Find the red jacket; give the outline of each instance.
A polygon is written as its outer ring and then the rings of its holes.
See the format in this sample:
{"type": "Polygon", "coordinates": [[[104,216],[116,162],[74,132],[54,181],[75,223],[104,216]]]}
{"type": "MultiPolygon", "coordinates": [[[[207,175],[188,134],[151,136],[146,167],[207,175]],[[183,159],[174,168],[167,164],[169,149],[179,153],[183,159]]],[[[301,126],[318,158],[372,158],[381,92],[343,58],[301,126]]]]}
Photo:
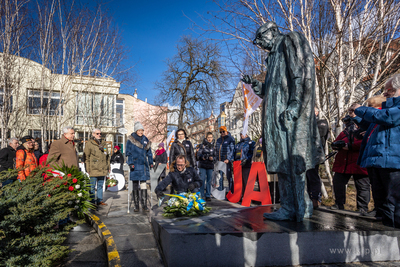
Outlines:
{"type": "MultiPolygon", "coordinates": [[[[345,150],[343,149],[338,152],[335,157],[335,161],[333,165],[333,171],[338,173],[355,174],[363,174],[368,175],[367,170],[357,165],[357,160],[359,155],[359,151],[362,141],[355,138],[350,150],[345,150]]],[[[344,130],[339,135],[334,141],[344,140],[347,145],[349,142],[344,130]]]]}

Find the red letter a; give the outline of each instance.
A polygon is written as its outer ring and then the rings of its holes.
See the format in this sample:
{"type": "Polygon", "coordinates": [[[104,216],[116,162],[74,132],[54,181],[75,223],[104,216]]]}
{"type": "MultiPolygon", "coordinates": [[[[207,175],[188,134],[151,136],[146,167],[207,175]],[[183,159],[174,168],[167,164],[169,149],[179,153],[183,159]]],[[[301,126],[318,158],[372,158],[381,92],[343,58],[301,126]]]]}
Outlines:
{"type": "MultiPolygon", "coordinates": [[[[245,191],[244,196],[242,200],[242,205],[249,207],[251,202],[251,200],[260,201],[263,205],[272,204],[271,199],[268,182],[266,169],[264,163],[260,162],[254,162],[252,164],[248,180],[245,191]],[[259,185],[260,191],[254,191],[254,187],[256,180],[258,174],[259,185]]],[[[236,193],[236,187],[235,190],[236,193]]]]}

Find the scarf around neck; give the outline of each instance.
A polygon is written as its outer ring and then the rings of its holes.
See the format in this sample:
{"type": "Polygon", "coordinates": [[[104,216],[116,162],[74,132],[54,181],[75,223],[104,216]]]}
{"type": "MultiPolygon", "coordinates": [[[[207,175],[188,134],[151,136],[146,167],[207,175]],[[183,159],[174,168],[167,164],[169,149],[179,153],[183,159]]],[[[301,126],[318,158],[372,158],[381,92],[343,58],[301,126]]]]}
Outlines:
{"type": "Polygon", "coordinates": [[[160,155],[164,153],[165,151],[165,149],[163,148],[161,149],[156,151],[156,155],[160,155]]]}

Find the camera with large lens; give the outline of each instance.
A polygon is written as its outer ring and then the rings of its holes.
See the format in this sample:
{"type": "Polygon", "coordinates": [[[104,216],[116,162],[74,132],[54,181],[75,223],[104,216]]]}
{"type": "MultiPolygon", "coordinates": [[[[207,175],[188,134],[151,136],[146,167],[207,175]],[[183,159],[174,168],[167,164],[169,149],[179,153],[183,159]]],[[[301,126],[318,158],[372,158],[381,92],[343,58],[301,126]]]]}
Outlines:
{"type": "Polygon", "coordinates": [[[333,150],[335,150],[339,151],[343,149],[346,145],[345,141],[341,140],[339,140],[337,141],[332,143],[331,146],[333,150]]]}
{"type": "Polygon", "coordinates": [[[342,117],[342,122],[346,125],[351,122],[352,118],[351,116],[347,115],[343,118],[342,117]]]}

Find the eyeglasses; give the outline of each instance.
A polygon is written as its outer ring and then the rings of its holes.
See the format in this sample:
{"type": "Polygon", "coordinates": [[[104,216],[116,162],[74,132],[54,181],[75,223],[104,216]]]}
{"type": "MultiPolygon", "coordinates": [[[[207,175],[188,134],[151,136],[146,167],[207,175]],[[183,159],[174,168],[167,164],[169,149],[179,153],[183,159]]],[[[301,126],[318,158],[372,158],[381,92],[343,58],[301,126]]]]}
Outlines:
{"type": "Polygon", "coordinates": [[[95,135],[101,135],[101,133],[95,133],[95,135]]]}
{"type": "Polygon", "coordinates": [[[225,131],[220,131],[220,133],[225,133],[225,131]]]}

